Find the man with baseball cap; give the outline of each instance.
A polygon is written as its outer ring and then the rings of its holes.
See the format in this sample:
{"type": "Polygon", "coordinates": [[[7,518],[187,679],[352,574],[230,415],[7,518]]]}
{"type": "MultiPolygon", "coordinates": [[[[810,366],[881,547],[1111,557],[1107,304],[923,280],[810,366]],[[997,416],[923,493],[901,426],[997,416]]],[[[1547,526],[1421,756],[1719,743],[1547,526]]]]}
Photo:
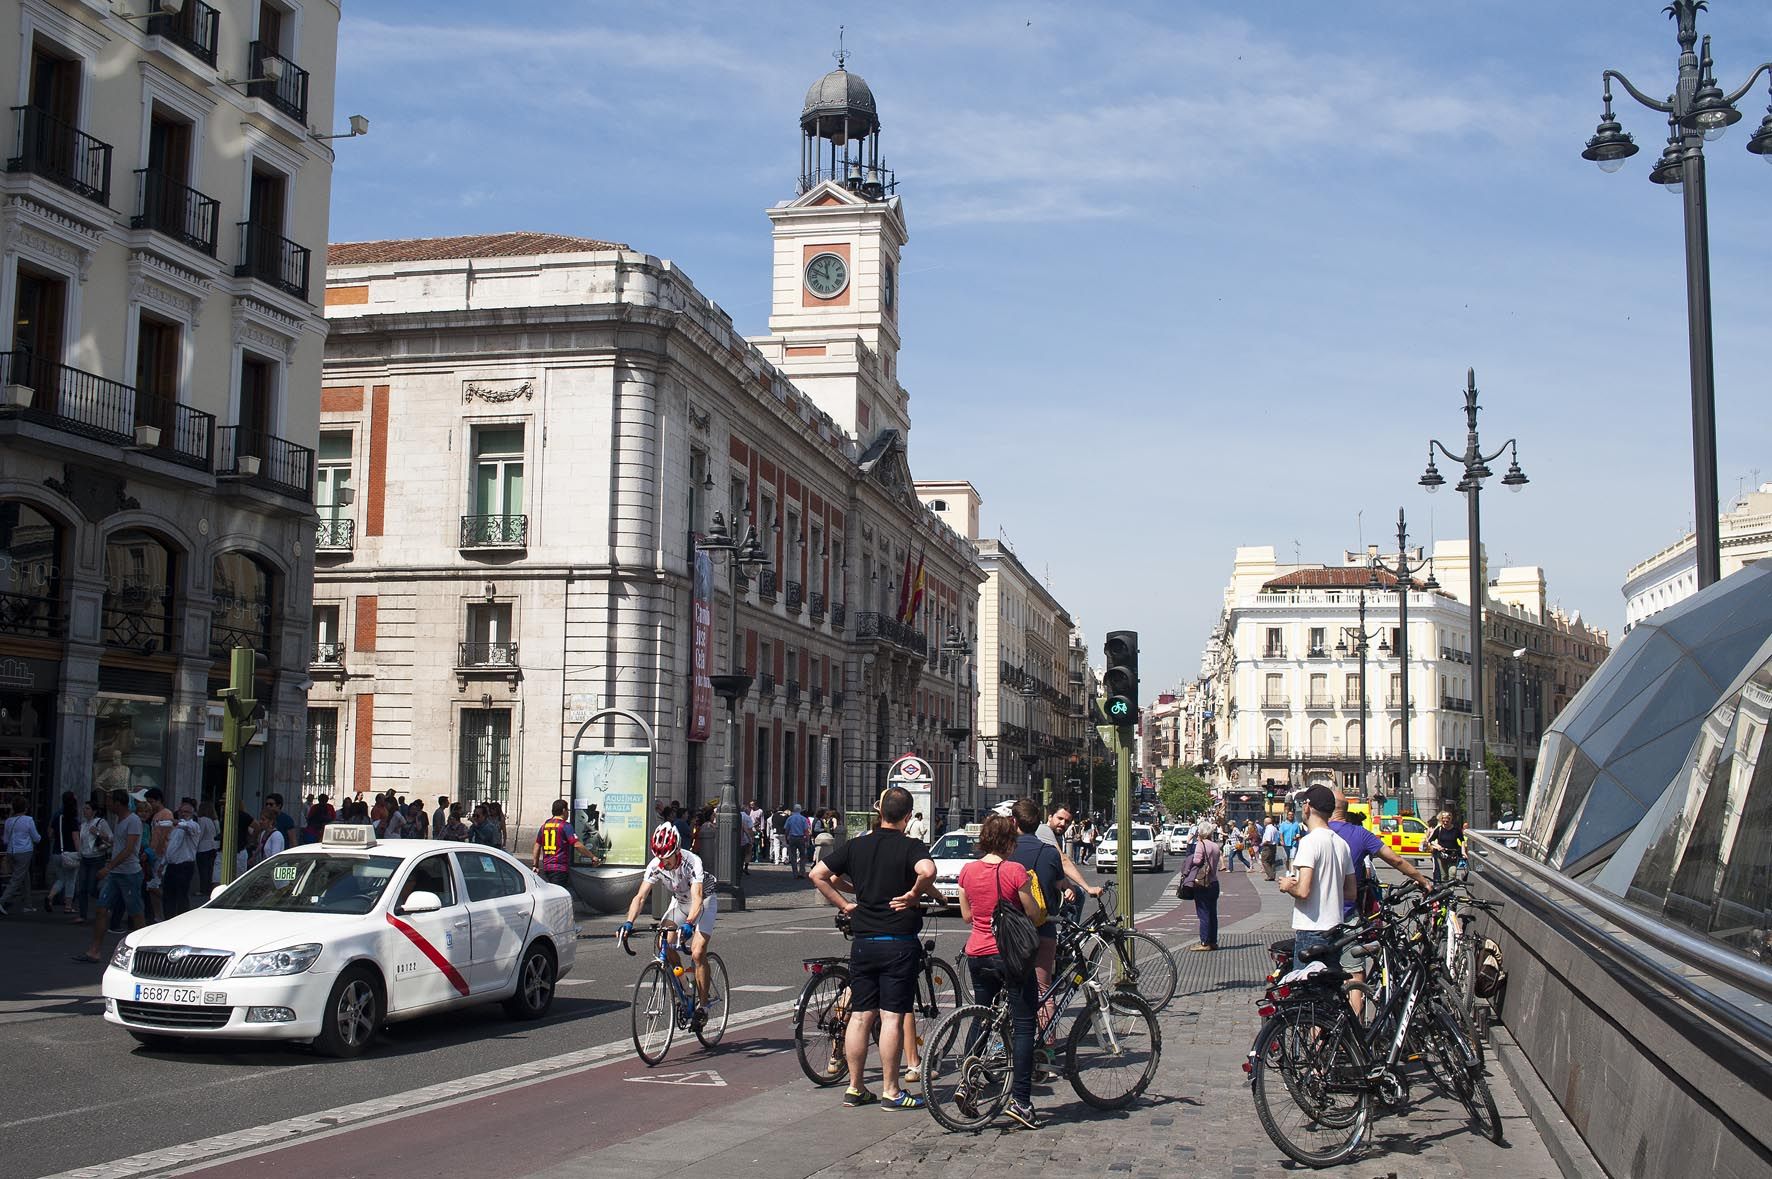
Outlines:
{"type": "Polygon", "coordinates": [[[1344,905],[1356,899],[1356,884],[1349,845],[1336,836],[1327,824],[1335,809],[1335,795],[1329,787],[1320,784],[1309,787],[1300,797],[1307,831],[1299,841],[1292,872],[1279,878],[1279,889],[1294,898],[1292,925],[1295,934],[1294,968],[1305,965],[1302,956],[1308,948],[1334,940],[1332,932],[1342,921],[1344,905]]]}

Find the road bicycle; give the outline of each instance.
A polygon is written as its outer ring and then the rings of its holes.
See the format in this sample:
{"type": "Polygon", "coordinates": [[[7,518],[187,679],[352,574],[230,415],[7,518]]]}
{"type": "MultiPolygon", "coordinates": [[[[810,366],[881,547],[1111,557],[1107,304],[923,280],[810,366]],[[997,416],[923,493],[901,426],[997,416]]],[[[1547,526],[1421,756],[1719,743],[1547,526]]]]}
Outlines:
{"type": "MultiPolygon", "coordinates": [[[[809,976],[795,1006],[794,1039],[798,1061],[804,1074],[818,1086],[833,1086],[848,1078],[844,1044],[850,1012],[849,962],[846,957],[826,956],[803,959],[803,969],[809,976]]],[[[923,1020],[932,1021],[941,1015],[944,1003],[950,1010],[966,1002],[965,984],[951,963],[936,955],[933,922],[927,922],[920,943],[921,957],[917,974],[914,1013],[923,1020]]],[[[848,917],[839,913],[835,923],[846,939],[853,937],[848,917]]],[[[871,1033],[872,1040],[879,1040],[879,1020],[875,1020],[871,1033]]]]}
{"type": "Polygon", "coordinates": [[[1412,883],[1391,891],[1381,912],[1347,927],[1331,942],[1309,948],[1300,956],[1307,965],[1272,978],[1257,1012],[1264,1018],[1245,1063],[1259,1120],[1272,1141],[1292,1159],[1315,1168],[1350,1160],[1363,1146],[1376,1107],[1407,1109],[1414,1064],[1422,1066],[1437,1086],[1463,1103],[1475,1130],[1499,1144],[1504,1135],[1477,1046],[1458,1017],[1432,933],[1435,908],[1454,898],[1452,885],[1426,894],[1406,910],[1402,904],[1421,889],[1412,883]],[[1374,986],[1352,982],[1339,967],[1341,952],[1357,945],[1354,953],[1369,960],[1374,986]],[[1367,1000],[1356,1014],[1347,994],[1359,990],[1367,1000]]]}
{"type": "MultiPolygon", "coordinates": [[[[1128,986],[1113,986],[1076,951],[1083,936],[1080,927],[1071,926],[1063,936],[1072,943],[1069,968],[1058,973],[1039,1001],[1035,1044],[1044,1044],[1079,992],[1084,996],[1084,1009],[1071,1026],[1056,1064],[1081,1099],[1093,1107],[1109,1111],[1126,1107],[1143,1093],[1154,1076],[1161,1056],[1161,1034],[1153,1007],[1128,986]]],[[[990,1005],[965,1005],[944,1017],[927,1038],[922,1064],[922,1085],[926,1106],[941,1125],[955,1131],[979,1131],[991,1122],[1010,1100],[1013,1078],[1013,1019],[1007,984],[990,1005]]]]}
{"type": "MultiPolygon", "coordinates": [[[[693,964],[686,949],[678,952],[667,936],[680,930],[679,923],[661,918],[650,928],[654,936],[654,958],[643,967],[635,986],[631,1008],[632,1034],[638,1056],[650,1067],[663,1060],[677,1030],[692,1031],[703,1047],[711,1049],[721,1041],[730,1015],[728,977],[722,958],[711,950],[707,956],[709,978],[706,1002],[698,1007],[693,964]]],[[[630,956],[637,956],[629,945],[629,933],[618,934],[622,949],[630,956]]]]}

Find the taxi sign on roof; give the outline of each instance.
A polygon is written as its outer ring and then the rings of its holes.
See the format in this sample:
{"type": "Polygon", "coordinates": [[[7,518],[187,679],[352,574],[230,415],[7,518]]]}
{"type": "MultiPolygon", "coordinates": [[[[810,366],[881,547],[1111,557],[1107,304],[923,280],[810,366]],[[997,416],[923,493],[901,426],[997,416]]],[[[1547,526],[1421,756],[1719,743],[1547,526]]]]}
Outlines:
{"type": "Polygon", "coordinates": [[[374,847],[376,841],[374,827],[370,824],[352,824],[330,823],[323,830],[321,842],[323,846],[362,848],[374,847]]]}

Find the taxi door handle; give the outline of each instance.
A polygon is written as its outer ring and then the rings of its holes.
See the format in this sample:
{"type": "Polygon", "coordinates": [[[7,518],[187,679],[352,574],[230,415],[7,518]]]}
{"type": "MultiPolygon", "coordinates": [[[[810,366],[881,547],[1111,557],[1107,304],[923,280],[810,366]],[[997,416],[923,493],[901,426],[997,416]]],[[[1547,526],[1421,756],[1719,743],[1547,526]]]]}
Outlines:
{"type": "Polygon", "coordinates": [[[458,929],[465,928],[470,924],[466,918],[454,922],[454,927],[458,929]]]}

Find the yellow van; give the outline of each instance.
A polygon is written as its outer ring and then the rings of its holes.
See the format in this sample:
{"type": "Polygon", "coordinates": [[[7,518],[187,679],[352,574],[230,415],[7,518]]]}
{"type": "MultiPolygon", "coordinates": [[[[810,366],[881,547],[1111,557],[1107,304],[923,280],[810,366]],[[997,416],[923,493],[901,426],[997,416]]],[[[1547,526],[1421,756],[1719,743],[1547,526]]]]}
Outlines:
{"type": "Polygon", "coordinates": [[[1406,814],[1401,816],[1387,815],[1378,819],[1377,833],[1399,855],[1421,858],[1431,854],[1426,842],[1429,831],[1428,825],[1415,816],[1406,814]]]}

